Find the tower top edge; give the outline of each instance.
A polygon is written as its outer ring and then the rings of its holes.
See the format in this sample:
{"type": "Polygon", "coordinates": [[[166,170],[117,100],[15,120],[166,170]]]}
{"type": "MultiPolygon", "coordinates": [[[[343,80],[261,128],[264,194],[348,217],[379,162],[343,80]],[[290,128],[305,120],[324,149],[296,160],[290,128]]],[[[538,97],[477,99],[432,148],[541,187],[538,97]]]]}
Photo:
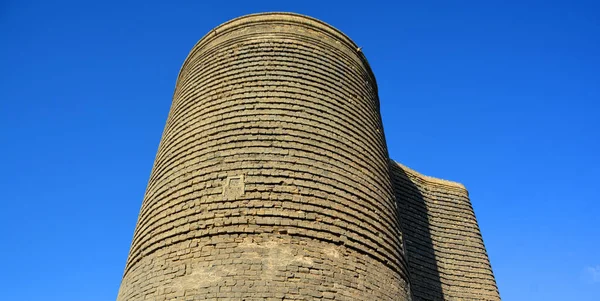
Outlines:
{"type": "MultiPolygon", "coordinates": [[[[249,14],[240,16],[220,24],[212,29],[211,32],[230,27],[236,27],[238,26],[256,22],[256,23],[274,21],[283,21],[302,24],[315,25],[322,29],[329,30],[338,37],[342,38],[352,46],[357,47],[357,44],[343,32],[330,24],[316,18],[303,14],[291,12],[281,12],[275,11],[273,12],[262,12],[249,14]]],[[[201,42],[208,34],[198,41],[201,42]]]]}
{"type": "Polygon", "coordinates": [[[428,183],[440,185],[451,188],[455,188],[465,192],[467,192],[466,187],[462,183],[443,179],[433,177],[425,175],[396,161],[391,160],[393,164],[395,164],[407,173],[409,173],[428,183]]]}
{"type": "Polygon", "coordinates": [[[302,25],[319,29],[338,39],[351,49],[359,49],[356,43],[348,36],[340,30],[329,24],[313,17],[297,13],[287,12],[259,12],[240,16],[220,24],[207,32],[192,48],[188,56],[188,58],[196,51],[215,37],[219,35],[219,33],[234,30],[237,28],[249,25],[274,22],[286,22],[294,24],[302,25]]]}
{"type": "Polygon", "coordinates": [[[192,48],[180,69],[178,79],[190,58],[222,33],[234,30],[246,26],[259,24],[263,23],[267,24],[271,22],[285,22],[289,24],[295,24],[323,31],[343,44],[349,49],[353,49],[363,62],[375,85],[375,89],[377,90],[376,80],[370,65],[364,54],[353,40],[343,32],[335,27],[323,21],[313,17],[297,13],[289,12],[260,12],[240,16],[220,24],[207,32],[192,48]]]}

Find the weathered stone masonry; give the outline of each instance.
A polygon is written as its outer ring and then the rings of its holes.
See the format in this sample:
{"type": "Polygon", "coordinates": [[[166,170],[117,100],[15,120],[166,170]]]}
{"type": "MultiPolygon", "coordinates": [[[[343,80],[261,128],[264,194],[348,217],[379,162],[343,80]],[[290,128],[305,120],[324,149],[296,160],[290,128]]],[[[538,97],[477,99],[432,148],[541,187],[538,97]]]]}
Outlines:
{"type": "Polygon", "coordinates": [[[211,31],[194,46],[179,74],[171,108],[155,161],[136,227],[117,300],[500,300],[475,218],[466,191],[432,184],[416,173],[390,162],[384,138],[375,79],[365,58],[356,45],[341,32],[322,22],[305,16],[283,13],[269,13],[246,16],[224,23],[211,31]]]}
{"type": "Polygon", "coordinates": [[[413,300],[499,300],[498,291],[474,213],[469,200],[468,193],[462,184],[424,176],[402,165],[392,161],[390,164],[402,227],[409,267],[413,300]]]}

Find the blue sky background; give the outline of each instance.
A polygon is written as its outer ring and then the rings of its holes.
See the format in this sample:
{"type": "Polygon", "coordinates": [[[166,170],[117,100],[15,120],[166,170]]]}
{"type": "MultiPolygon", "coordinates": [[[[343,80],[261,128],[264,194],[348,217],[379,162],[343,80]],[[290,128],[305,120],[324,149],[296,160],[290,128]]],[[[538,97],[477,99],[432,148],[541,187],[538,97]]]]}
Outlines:
{"type": "Polygon", "coordinates": [[[316,17],[342,30],[364,49],[379,82],[382,115],[391,157],[423,173],[464,183],[470,193],[503,300],[600,300],[600,104],[600,4],[596,1],[337,1],[138,1],[30,1],[0,0],[0,192],[0,256],[3,260],[1,278],[3,300],[115,300],[140,205],[169,108],[178,70],[191,47],[210,29],[234,17],[260,11],[292,11],[316,17]]]}

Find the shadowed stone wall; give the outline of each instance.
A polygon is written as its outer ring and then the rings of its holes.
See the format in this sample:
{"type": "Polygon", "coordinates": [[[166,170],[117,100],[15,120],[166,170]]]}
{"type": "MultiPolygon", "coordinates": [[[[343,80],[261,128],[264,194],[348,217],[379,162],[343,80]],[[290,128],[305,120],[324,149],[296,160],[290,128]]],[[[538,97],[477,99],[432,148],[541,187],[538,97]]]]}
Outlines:
{"type": "Polygon", "coordinates": [[[408,260],[413,301],[442,300],[486,300],[495,301],[500,300],[499,294],[477,222],[465,187],[459,183],[442,180],[422,175],[396,162],[390,161],[391,168],[408,260]]]}
{"type": "Polygon", "coordinates": [[[364,57],[355,44],[339,31],[315,19],[292,14],[272,13],[241,17],[221,25],[210,32],[194,47],[181,69],[169,114],[140,212],[117,300],[410,300],[410,295],[397,206],[390,176],[387,151],[382,128],[375,79],[364,57]]]}

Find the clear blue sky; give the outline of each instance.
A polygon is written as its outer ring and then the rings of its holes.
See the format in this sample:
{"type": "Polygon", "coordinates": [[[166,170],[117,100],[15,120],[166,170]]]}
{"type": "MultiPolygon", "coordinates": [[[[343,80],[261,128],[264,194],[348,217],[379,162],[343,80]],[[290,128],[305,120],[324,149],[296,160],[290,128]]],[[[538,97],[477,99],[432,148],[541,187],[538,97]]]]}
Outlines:
{"type": "Polygon", "coordinates": [[[316,17],[342,30],[364,49],[379,82],[382,115],[391,157],[425,174],[462,182],[468,186],[503,300],[555,300],[600,301],[600,4],[596,1],[339,1],[163,1],[32,1],[0,0],[0,159],[0,256],[3,260],[1,279],[3,300],[115,300],[140,205],[169,108],[178,70],[191,47],[210,29],[234,17],[260,11],[292,11],[316,17]]]}

